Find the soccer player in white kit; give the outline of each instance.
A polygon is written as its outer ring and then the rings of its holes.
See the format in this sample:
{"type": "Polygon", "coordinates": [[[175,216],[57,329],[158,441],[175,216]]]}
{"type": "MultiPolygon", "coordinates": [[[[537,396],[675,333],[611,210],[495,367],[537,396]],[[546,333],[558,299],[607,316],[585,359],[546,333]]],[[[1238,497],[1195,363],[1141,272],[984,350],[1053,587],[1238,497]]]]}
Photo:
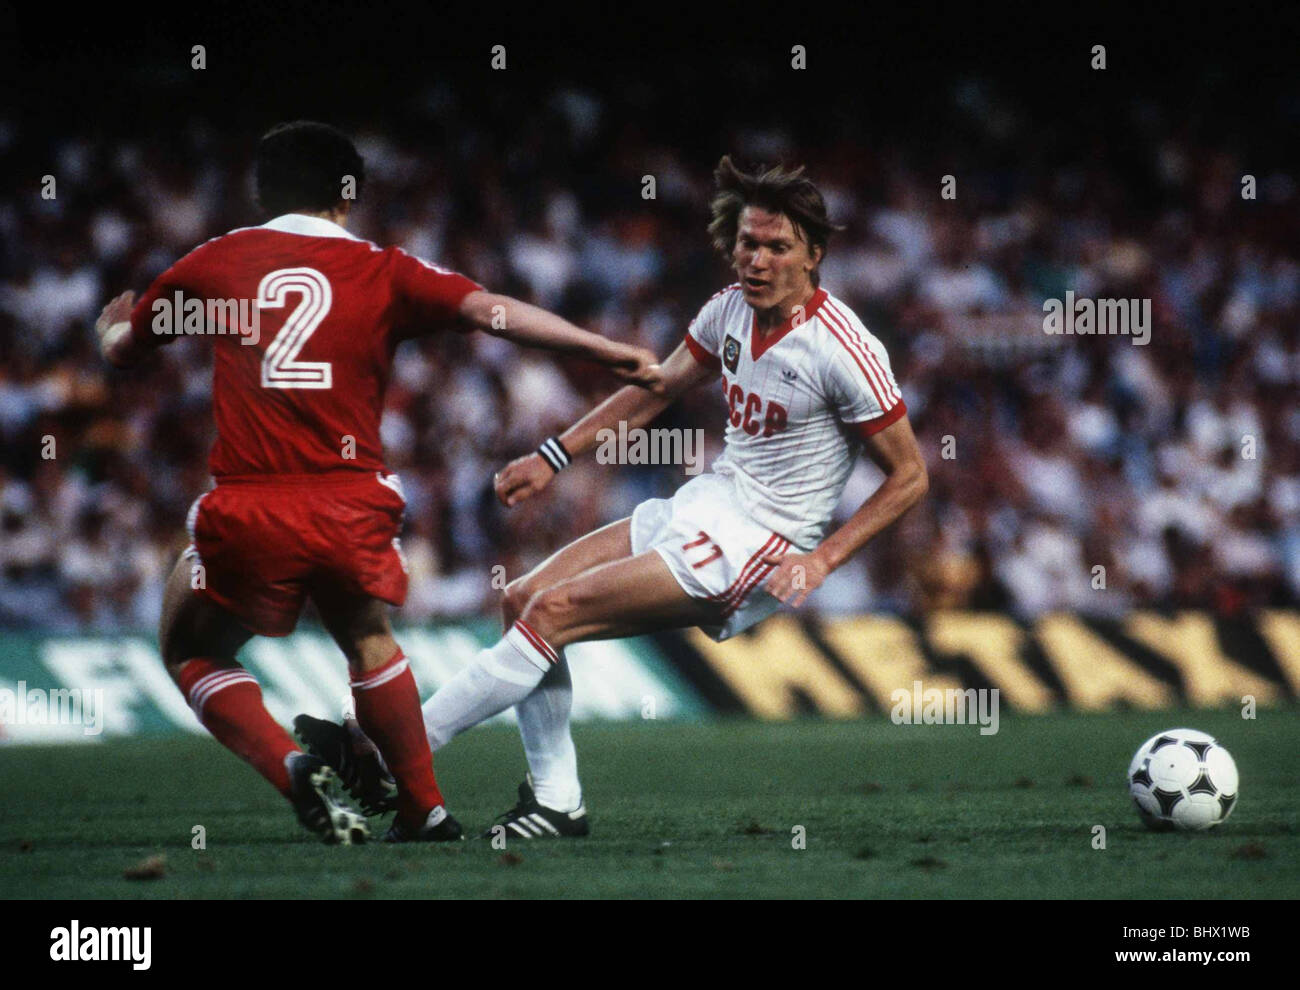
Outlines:
{"type": "Polygon", "coordinates": [[[788,603],[798,608],[828,575],[919,500],[928,488],[927,474],[884,348],[847,306],[819,286],[818,269],[833,228],[820,192],[800,169],[745,173],[724,156],[715,173],[718,188],[709,229],[716,247],[730,259],[740,280],[705,302],[679,347],[662,363],[664,394],[627,386],[531,454],[509,463],[494,479],[496,494],[507,507],[539,493],[569,461],[595,447],[600,430],[644,427],[686,390],[719,377],[727,404],[724,452],[707,472],[685,483],[671,499],[648,499],[629,516],[577,540],[507,587],[503,602],[504,636],[434,694],[422,707],[431,746],[435,752],[457,734],[514,704],[530,770],[519,790],[519,803],[498,820],[512,839],[586,835],[589,829],[569,726],[573,687],[562,651],[572,642],[626,637],[661,629],[697,626],[719,641],[738,634],[788,603]],[[844,525],[829,533],[831,516],[861,449],[886,473],[884,482],[844,525]]]}

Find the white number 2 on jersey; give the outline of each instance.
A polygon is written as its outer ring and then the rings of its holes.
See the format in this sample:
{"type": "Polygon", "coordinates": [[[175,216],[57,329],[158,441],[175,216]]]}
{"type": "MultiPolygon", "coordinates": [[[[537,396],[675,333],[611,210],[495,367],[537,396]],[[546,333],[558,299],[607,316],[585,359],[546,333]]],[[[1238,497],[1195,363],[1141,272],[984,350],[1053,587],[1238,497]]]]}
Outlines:
{"type": "Polygon", "coordinates": [[[332,385],[331,363],[299,361],[298,357],[305,344],[328,314],[332,304],[332,293],[328,278],[313,268],[301,267],[276,270],[266,275],[259,284],[257,304],[261,309],[284,308],[288,293],[298,293],[302,298],[264,352],[261,367],[261,383],[263,387],[273,388],[330,389],[332,385]]]}

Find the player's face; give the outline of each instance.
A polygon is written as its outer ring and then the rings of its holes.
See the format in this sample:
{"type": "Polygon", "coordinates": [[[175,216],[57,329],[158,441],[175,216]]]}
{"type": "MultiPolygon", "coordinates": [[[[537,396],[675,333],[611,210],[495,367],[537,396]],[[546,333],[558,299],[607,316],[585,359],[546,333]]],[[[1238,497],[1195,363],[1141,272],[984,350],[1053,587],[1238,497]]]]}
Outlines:
{"type": "Polygon", "coordinates": [[[821,251],[810,252],[808,245],[787,216],[754,206],[746,206],[741,212],[733,255],[733,265],[739,277],[745,301],[754,309],[790,308],[804,301],[812,291],[811,273],[815,270],[821,251]]]}

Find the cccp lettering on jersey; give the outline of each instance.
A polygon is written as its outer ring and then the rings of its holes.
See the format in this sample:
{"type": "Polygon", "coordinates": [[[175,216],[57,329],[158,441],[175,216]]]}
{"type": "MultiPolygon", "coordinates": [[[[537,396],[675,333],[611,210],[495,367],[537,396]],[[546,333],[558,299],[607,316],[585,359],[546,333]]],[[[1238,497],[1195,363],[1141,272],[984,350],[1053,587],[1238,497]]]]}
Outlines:
{"type": "Polygon", "coordinates": [[[729,382],[722,377],[723,393],[729,405],[729,421],[733,427],[741,428],[749,435],[756,436],[761,432],[763,437],[769,437],[786,429],[788,414],[784,407],[773,401],[765,401],[756,393],[746,393],[739,384],[729,382]]]}

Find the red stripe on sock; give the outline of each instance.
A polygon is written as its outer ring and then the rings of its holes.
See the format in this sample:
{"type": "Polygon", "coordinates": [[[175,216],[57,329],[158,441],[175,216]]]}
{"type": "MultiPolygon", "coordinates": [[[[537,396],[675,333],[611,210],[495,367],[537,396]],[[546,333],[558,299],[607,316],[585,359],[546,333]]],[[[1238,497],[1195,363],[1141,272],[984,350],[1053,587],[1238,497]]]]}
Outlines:
{"type": "Polygon", "coordinates": [[[370,671],[360,672],[354,667],[350,667],[351,680],[349,686],[364,688],[385,679],[395,667],[407,660],[402,650],[399,648],[392,657],[381,666],[370,671]]]}
{"type": "Polygon", "coordinates": [[[181,667],[177,680],[182,691],[204,726],[224,746],[248,762],[283,795],[290,795],[290,782],[284,758],[300,750],[288,733],[274,720],[264,706],[260,687],[251,674],[235,661],[195,657],[181,667]],[[235,675],[220,676],[215,680],[207,680],[211,675],[235,675]]]}
{"type": "Polygon", "coordinates": [[[361,681],[353,683],[352,695],[356,706],[356,716],[362,730],[376,745],[397,782],[399,792],[398,817],[404,827],[414,830],[422,826],[430,810],[444,803],[433,769],[433,760],[424,725],[416,682],[409,665],[393,676],[391,669],[406,659],[400,649],[393,659],[375,671],[367,672],[361,681]]]}
{"type": "Polygon", "coordinates": [[[525,637],[549,663],[553,665],[558,662],[558,656],[552,647],[540,635],[521,619],[515,621],[515,625],[525,637]]]}

